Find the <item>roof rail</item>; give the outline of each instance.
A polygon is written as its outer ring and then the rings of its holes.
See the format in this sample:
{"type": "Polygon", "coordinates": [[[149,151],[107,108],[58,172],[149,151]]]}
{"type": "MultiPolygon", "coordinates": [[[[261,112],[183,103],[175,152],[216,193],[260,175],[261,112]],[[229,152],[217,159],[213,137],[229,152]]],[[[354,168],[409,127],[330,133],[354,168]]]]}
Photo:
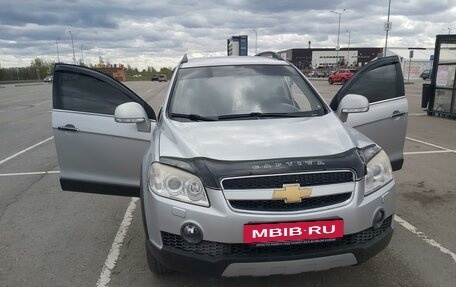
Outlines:
{"type": "Polygon", "coordinates": [[[261,52],[255,55],[255,56],[259,56],[266,57],[279,60],[284,60],[281,56],[276,53],[272,51],[263,51],[265,52],[261,52]]]}

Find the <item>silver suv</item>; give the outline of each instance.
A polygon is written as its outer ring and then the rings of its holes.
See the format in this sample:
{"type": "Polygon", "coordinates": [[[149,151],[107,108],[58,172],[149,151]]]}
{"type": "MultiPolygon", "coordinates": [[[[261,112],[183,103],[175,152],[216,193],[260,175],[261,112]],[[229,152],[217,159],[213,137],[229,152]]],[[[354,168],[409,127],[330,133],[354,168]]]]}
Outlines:
{"type": "Polygon", "coordinates": [[[188,59],[184,57],[175,69],[164,104],[157,117],[152,108],[131,90],[119,82],[96,71],[84,67],[62,64],[55,65],[52,122],[60,169],[60,182],[63,190],[140,197],[146,238],[147,259],[151,270],[157,274],[173,270],[219,276],[256,276],[297,273],[360,264],[387,247],[392,235],[395,206],[395,185],[392,172],[402,167],[408,108],[399,58],[395,57],[382,58],[368,64],[340,89],[328,106],[307,79],[288,61],[263,57],[232,57],[188,59]]]}

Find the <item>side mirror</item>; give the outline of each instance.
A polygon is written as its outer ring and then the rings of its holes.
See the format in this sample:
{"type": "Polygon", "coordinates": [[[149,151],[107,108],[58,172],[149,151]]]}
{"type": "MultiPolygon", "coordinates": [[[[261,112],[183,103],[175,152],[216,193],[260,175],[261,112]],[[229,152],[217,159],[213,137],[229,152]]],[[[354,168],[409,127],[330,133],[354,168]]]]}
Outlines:
{"type": "Polygon", "coordinates": [[[349,113],[358,113],[367,112],[369,109],[369,102],[367,98],[361,95],[355,94],[347,94],[347,95],[343,97],[339,104],[336,113],[344,123],[346,121],[349,113]]]}
{"type": "Polygon", "coordinates": [[[121,123],[136,123],[138,131],[143,132],[151,132],[151,126],[150,121],[143,107],[139,104],[135,102],[129,102],[120,105],[116,107],[114,114],[114,118],[116,122],[121,123]]]}

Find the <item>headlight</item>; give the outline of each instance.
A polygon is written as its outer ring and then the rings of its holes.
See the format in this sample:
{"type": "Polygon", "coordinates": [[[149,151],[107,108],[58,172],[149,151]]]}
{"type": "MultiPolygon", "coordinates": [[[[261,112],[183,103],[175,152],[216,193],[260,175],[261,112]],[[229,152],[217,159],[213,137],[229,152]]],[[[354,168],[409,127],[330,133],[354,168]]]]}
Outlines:
{"type": "Polygon", "coordinates": [[[372,193],[380,188],[385,185],[393,179],[392,167],[389,159],[386,153],[382,150],[381,150],[367,162],[367,173],[365,177],[365,189],[364,194],[367,195],[372,193]]]}
{"type": "Polygon", "coordinates": [[[196,176],[192,174],[176,168],[155,162],[151,166],[149,172],[149,189],[156,194],[168,198],[189,203],[205,206],[209,206],[207,195],[204,187],[200,179],[196,176]]]}

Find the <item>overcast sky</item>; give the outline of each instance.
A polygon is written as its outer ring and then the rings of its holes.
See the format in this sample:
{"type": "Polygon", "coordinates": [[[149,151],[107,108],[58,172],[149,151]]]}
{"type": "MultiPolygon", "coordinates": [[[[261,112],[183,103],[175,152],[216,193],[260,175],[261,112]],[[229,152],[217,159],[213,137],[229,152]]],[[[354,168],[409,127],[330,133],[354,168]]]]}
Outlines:
{"type": "MultiPolygon", "coordinates": [[[[343,14],[341,20],[340,47],[348,46],[348,36],[347,29],[351,31],[351,46],[366,47],[383,47],[385,43],[384,24],[387,18],[388,0],[294,0],[232,0],[208,1],[204,0],[142,1],[51,0],[43,1],[15,0],[0,0],[0,66],[5,67],[26,66],[36,57],[49,61],[57,61],[56,41],[58,40],[61,61],[69,63],[73,61],[71,40],[69,30],[73,33],[77,61],[81,58],[81,45],[85,63],[98,63],[99,52],[105,61],[132,65],[142,69],[146,66],[174,66],[185,52],[191,57],[226,55],[226,39],[233,35],[249,35],[249,54],[254,54],[255,44],[255,34],[251,29],[257,30],[259,51],[307,47],[310,40],[312,47],[336,47],[339,16],[329,11],[347,9],[348,13],[343,14]]],[[[434,47],[435,34],[448,34],[448,28],[452,28],[451,33],[456,34],[456,0],[391,0],[391,17],[392,27],[387,46],[402,47],[434,47]]]]}

